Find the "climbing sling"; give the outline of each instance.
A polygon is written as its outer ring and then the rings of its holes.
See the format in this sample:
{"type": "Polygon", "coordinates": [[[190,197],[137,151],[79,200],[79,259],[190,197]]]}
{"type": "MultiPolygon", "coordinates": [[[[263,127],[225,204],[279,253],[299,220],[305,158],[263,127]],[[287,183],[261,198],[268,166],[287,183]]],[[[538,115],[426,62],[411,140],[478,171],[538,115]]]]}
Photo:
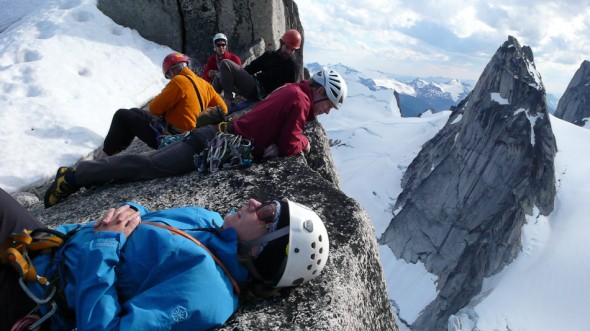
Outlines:
{"type": "Polygon", "coordinates": [[[194,155],[194,163],[197,169],[200,173],[211,172],[217,172],[218,170],[227,169],[240,168],[248,166],[253,162],[253,157],[252,152],[254,147],[251,141],[244,138],[240,135],[228,133],[227,127],[232,124],[228,122],[221,122],[218,126],[218,132],[213,139],[210,140],[207,147],[201,152],[194,155]]]}

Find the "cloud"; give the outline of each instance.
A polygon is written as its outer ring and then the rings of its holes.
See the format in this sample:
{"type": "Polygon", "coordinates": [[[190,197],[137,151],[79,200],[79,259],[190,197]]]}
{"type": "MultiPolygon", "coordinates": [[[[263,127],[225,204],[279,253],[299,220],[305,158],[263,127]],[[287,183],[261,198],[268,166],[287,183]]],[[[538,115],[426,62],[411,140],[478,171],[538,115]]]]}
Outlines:
{"type": "Polygon", "coordinates": [[[323,64],[336,63],[361,65],[358,69],[402,70],[408,73],[413,71],[421,74],[428,68],[437,71],[437,66],[444,69],[449,77],[467,79],[477,79],[495,51],[511,35],[517,38],[521,44],[532,47],[538,68],[561,68],[566,72],[559,75],[553,74],[558,71],[553,69],[547,73],[541,72],[546,87],[558,94],[562,93],[582,61],[590,55],[590,8],[572,0],[550,1],[523,0],[497,1],[460,1],[456,0],[436,1],[368,0],[360,2],[349,0],[296,0],[306,35],[305,56],[323,64]],[[551,78],[556,81],[547,83],[551,78]]]}

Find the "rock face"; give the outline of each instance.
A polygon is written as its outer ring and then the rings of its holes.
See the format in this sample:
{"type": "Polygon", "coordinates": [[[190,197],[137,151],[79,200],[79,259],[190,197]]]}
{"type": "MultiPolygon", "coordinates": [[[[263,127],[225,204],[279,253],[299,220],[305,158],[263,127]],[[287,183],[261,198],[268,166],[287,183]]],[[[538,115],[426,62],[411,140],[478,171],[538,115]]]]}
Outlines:
{"type": "MultiPolygon", "coordinates": [[[[259,38],[263,39],[267,49],[276,49],[279,44],[279,39],[286,30],[293,28],[298,30],[304,36],[303,28],[300,21],[297,6],[293,0],[270,0],[266,1],[234,0],[131,0],[124,1],[113,0],[99,0],[97,4],[98,8],[117,23],[137,30],[144,38],[169,47],[190,56],[196,62],[196,66],[202,66],[206,63],[206,59],[214,52],[212,37],[219,32],[226,34],[229,40],[229,50],[242,57],[241,53],[259,38]]],[[[295,53],[302,63],[303,47],[295,53]]]]}
{"type": "Polygon", "coordinates": [[[525,215],[548,214],[552,211],[555,193],[554,160],[556,144],[551,128],[545,101],[545,91],[535,67],[531,49],[526,46],[521,47],[515,38],[509,37],[489,62],[472,92],[452,113],[445,127],[427,143],[413,161],[402,179],[403,190],[397,200],[395,209],[399,211],[394,217],[380,240],[391,248],[396,256],[413,263],[421,261],[430,272],[438,275],[438,295],[412,324],[412,330],[446,330],[448,317],[467,304],[481,288],[483,278],[495,274],[515,258],[520,250],[521,228],[525,220],[525,215]]]}
{"type": "Polygon", "coordinates": [[[584,61],[576,72],[569,84],[564,94],[559,100],[557,108],[555,112],[555,116],[580,126],[584,126],[590,118],[590,61],[584,61]]]}
{"type": "MultiPolygon", "coordinates": [[[[226,170],[211,174],[201,174],[194,172],[181,176],[124,184],[110,184],[76,193],[60,204],[45,210],[40,202],[31,208],[31,212],[48,224],[53,226],[68,222],[83,222],[97,219],[103,211],[125,201],[134,201],[154,210],[190,205],[198,205],[224,213],[233,208],[240,207],[251,197],[261,200],[271,197],[286,197],[309,206],[324,220],[330,236],[330,255],[326,267],[320,276],[307,284],[296,288],[283,290],[278,297],[265,300],[245,302],[223,330],[332,330],[340,328],[346,330],[397,330],[387,292],[372,225],[366,213],[357,202],[339,191],[337,177],[324,130],[318,122],[308,124],[305,134],[312,139],[312,152],[306,157],[299,155],[288,158],[276,158],[239,170],[226,170]]],[[[136,141],[133,148],[146,150],[146,146],[136,141]]]]}

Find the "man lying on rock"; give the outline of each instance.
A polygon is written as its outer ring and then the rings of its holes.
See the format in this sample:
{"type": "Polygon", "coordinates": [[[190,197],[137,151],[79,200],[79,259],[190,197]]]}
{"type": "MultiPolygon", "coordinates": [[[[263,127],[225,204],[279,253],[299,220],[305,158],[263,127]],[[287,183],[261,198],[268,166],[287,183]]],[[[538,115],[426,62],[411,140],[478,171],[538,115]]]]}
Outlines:
{"type": "Polygon", "coordinates": [[[152,212],[137,204],[127,203],[107,211],[101,219],[91,223],[62,225],[54,230],[48,229],[7,193],[0,189],[0,243],[5,243],[0,249],[0,311],[0,330],[24,330],[36,323],[53,330],[206,330],[221,326],[237,309],[240,295],[253,294],[260,297],[267,297],[282,288],[300,285],[316,277],[325,266],[329,252],[329,238],[323,223],[315,211],[285,198],[262,203],[251,198],[239,211],[225,215],[197,207],[186,207],[152,212]]]}
{"type": "Polygon", "coordinates": [[[256,159],[280,156],[291,156],[303,151],[307,153],[310,149],[309,139],[303,134],[306,122],[322,114],[328,114],[332,108],[339,109],[347,95],[347,86],[343,78],[335,71],[325,68],[305,82],[287,84],[276,90],[264,100],[260,102],[248,113],[221,125],[209,125],[192,130],[188,136],[161,149],[142,154],[117,155],[101,159],[80,162],[76,168],[60,167],[52,184],[45,193],[44,201],[46,209],[59,203],[83,187],[90,187],[100,185],[110,181],[125,182],[158,178],[184,174],[196,169],[194,155],[202,152],[220,131],[240,136],[252,142],[254,146],[253,154],[256,159]]]}

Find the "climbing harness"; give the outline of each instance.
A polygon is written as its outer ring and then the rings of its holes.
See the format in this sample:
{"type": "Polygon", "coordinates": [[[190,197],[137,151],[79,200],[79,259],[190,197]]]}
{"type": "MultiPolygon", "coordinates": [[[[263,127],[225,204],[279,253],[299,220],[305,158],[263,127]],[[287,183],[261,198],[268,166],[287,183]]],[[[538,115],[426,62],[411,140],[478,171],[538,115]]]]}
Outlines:
{"type": "Polygon", "coordinates": [[[11,265],[19,275],[19,284],[26,295],[38,305],[26,317],[31,316],[44,306],[48,306],[48,312],[32,323],[28,323],[28,330],[33,330],[38,327],[53,315],[54,315],[58,308],[56,292],[58,292],[59,281],[55,278],[56,270],[50,275],[39,275],[31,259],[31,255],[35,256],[38,254],[52,254],[53,259],[56,253],[63,245],[77,230],[64,234],[58,231],[45,228],[41,228],[32,231],[28,230],[10,235],[0,248],[0,263],[11,265]],[[41,298],[34,294],[27,286],[24,282],[38,282],[45,290],[45,297],[41,298]]]}
{"type": "Polygon", "coordinates": [[[201,153],[195,154],[194,159],[195,166],[200,173],[209,171],[214,172],[224,169],[229,169],[243,167],[250,165],[253,161],[252,150],[253,152],[253,145],[251,141],[243,138],[242,136],[224,132],[223,125],[228,126],[227,122],[223,122],[218,125],[220,132],[208,143],[208,147],[204,149],[201,153]]]}

